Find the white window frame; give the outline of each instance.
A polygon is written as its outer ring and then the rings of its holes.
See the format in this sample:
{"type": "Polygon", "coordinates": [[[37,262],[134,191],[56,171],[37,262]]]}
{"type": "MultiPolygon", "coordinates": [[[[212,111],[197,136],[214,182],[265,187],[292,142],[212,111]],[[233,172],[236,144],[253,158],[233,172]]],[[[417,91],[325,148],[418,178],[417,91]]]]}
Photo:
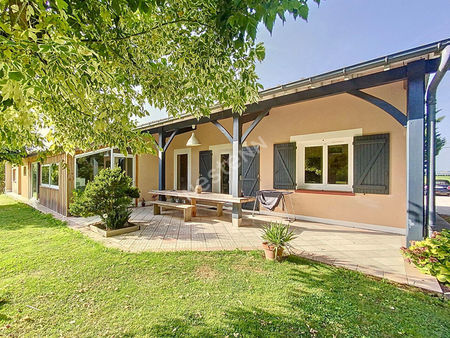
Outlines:
{"type": "Polygon", "coordinates": [[[114,159],[117,158],[130,158],[133,160],[132,163],[132,175],[133,173],[132,182],[133,186],[135,186],[136,177],[135,164],[136,166],[135,155],[130,155],[130,154],[126,156],[121,153],[113,153],[112,161],[111,166],[113,168],[115,167],[115,163],[114,159]]]}
{"type": "Polygon", "coordinates": [[[301,135],[291,136],[291,142],[296,142],[297,148],[296,160],[297,182],[297,188],[301,189],[327,191],[345,191],[349,192],[353,191],[353,137],[362,135],[362,128],[357,129],[344,130],[329,132],[301,135]],[[328,147],[332,145],[348,144],[348,184],[328,184],[328,147]],[[309,183],[305,183],[305,147],[322,146],[323,155],[322,156],[323,159],[322,176],[323,183],[317,184],[309,183]]]}
{"type": "Polygon", "coordinates": [[[222,144],[209,146],[209,148],[212,152],[212,169],[213,179],[212,192],[220,193],[222,181],[221,183],[221,155],[228,154],[230,163],[229,182],[229,190],[231,194],[232,188],[232,169],[231,171],[232,164],[232,160],[233,154],[232,145],[228,143],[229,144],[222,144]]]}
{"type": "Polygon", "coordinates": [[[43,187],[52,189],[59,190],[60,174],[60,167],[59,163],[50,163],[42,165],[41,164],[40,177],[40,186],[43,187]],[[58,185],[52,185],[51,182],[51,173],[52,171],[51,166],[53,165],[57,165],[58,169],[58,185]],[[42,183],[42,174],[43,170],[41,170],[45,167],[49,167],[49,184],[46,184],[42,183]]]}
{"type": "MultiPolygon", "coordinates": [[[[119,157],[123,158],[126,156],[121,153],[114,153],[114,149],[112,148],[102,148],[100,149],[83,153],[75,155],[74,158],[74,187],[76,190],[76,184],[77,170],[76,161],[77,159],[100,153],[109,151],[110,153],[110,157],[111,161],[110,165],[110,169],[114,169],[115,162],[114,159],[115,157],[119,157]]],[[[126,157],[128,158],[132,158],[133,160],[133,169],[132,167],[133,175],[133,186],[135,186],[136,178],[136,156],[134,155],[127,155],[126,157]]]]}
{"type": "MultiPolygon", "coordinates": [[[[33,175],[32,173],[33,169],[33,165],[37,164],[36,165],[38,166],[38,174],[40,171],[39,168],[39,162],[31,162],[29,165],[28,171],[29,173],[28,187],[29,193],[29,199],[32,199],[33,197],[33,193],[32,189],[33,185],[32,180],[33,182],[33,175]]],[[[37,192],[39,192],[40,179],[39,175],[39,173],[38,176],[38,180],[37,185],[38,183],[37,192]]],[[[39,198],[39,193],[37,195],[39,198]]],[[[36,199],[39,200],[39,199],[40,198],[36,199]]]]}
{"type": "Polygon", "coordinates": [[[173,174],[174,172],[173,183],[173,189],[177,189],[178,183],[178,171],[177,173],[178,165],[178,155],[180,155],[187,154],[188,158],[187,179],[188,179],[187,184],[187,190],[192,190],[191,181],[191,153],[191,148],[185,148],[181,149],[175,149],[173,153],[174,159],[174,169],[173,174]]]}
{"type": "Polygon", "coordinates": [[[75,155],[74,158],[74,174],[73,181],[74,189],[76,189],[77,168],[76,161],[77,159],[85,157],[99,153],[109,151],[110,153],[111,162],[110,167],[112,170],[113,166],[113,159],[112,161],[113,150],[110,148],[100,148],[102,149],[87,152],[75,155]]]}

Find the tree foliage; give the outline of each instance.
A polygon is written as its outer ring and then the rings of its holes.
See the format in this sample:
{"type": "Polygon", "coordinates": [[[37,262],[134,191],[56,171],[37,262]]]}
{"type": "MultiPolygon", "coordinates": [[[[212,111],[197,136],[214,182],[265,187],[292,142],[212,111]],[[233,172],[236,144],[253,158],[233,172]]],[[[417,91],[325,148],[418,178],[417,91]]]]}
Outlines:
{"type": "MultiPolygon", "coordinates": [[[[445,136],[444,138],[439,130],[437,130],[436,133],[436,155],[438,155],[442,149],[446,145],[446,141],[445,136]]],[[[436,119],[437,124],[438,123],[441,122],[444,118],[446,116],[441,116],[436,119]]]]}
{"type": "Polygon", "coordinates": [[[99,146],[114,146],[125,152],[128,146],[135,152],[147,151],[154,143],[136,130],[136,119],[149,114],[144,108],[146,101],[156,108],[165,108],[170,115],[186,113],[196,116],[208,115],[213,104],[232,107],[235,112],[242,112],[246,103],[256,101],[259,86],[254,64],[265,57],[264,46],[255,41],[258,24],[262,22],[270,32],[277,18],[285,21],[286,15],[306,19],[308,14],[308,0],[55,0],[0,0],[0,148],[17,149],[50,144],[50,151],[73,151],[78,148],[83,150],[99,146]]]}
{"type": "Polygon", "coordinates": [[[72,202],[70,206],[71,215],[88,217],[94,215],[99,215],[107,229],[117,229],[123,227],[128,221],[131,214],[130,206],[132,202],[132,198],[139,198],[139,189],[132,186],[132,179],[125,174],[121,168],[104,169],[99,172],[92,181],[88,182],[87,186],[83,192],[74,193],[72,202]]]}
{"type": "Polygon", "coordinates": [[[5,191],[5,161],[0,160],[0,194],[3,194],[5,191]]]}

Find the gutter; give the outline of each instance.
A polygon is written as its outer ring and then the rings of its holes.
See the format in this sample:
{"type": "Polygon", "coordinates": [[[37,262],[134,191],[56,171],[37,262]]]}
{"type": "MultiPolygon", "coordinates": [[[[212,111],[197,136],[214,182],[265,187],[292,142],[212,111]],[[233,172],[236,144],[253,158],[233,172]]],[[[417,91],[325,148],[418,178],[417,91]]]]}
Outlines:
{"type": "MultiPolygon", "coordinates": [[[[422,57],[429,54],[438,54],[445,48],[450,45],[450,39],[445,39],[440,41],[417,47],[400,52],[381,57],[347,67],[321,74],[275,87],[263,90],[259,92],[260,100],[265,96],[278,94],[289,90],[299,88],[329,80],[333,80],[342,76],[348,76],[378,67],[390,67],[393,63],[404,62],[416,57],[422,57]]],[[[170,117],[151,122],[138,126],[137,129],[142,130],[150,129],[168,124],[190,116],[189,114],[182,114],[177,117],[170,117]]],[[[210,108],[212,110],[221,108],[221,105],[216,105],[210,108]]]]}
{"type": "Polygon", "coordinates": [[[435,164],[436,160],[436,95],[438,86],[445,75],[450,66],[450,45],[447,45],[442,51],[440,64],[438,69],[429,85],[427,89],[426,98],[427,121],[426,138],[428,147],[427,158],[428,162],[427,171],[427,208],[426,212],[427,220],[427,232],[429,237],[432,233],[432,229],[436,222],[435,190],[435,182],[436,168],[435,164]]]}
{"type": "Polygon", "coordinates": [[[394,63],[405,61],[412,58],[421,56],[432,53],[438,53],[445,47],[450,45],[450,39],[446,39],[441,41],[440,41],[403,51],[374,59],[354,65],[301,80],[293,82],[269,89],[260,91],[260,94],[273,94],[282,91],[289,90],[289,89],[308,85],[332,79],[341,76],[345,76],[379,67],[388,66],[394,63]]]}

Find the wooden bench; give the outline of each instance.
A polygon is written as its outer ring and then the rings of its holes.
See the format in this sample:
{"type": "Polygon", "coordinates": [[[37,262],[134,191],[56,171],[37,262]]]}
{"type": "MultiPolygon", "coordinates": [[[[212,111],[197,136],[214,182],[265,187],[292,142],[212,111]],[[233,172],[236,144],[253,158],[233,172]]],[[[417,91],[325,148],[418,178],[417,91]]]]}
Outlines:
{"type": "Polygon", "coordinates": [[[184,221],[191,221],[194,207],[193,205],[176,203],[163,201],[154,201],[153,203],[153,207],[154,215],[157,215],[161,214],[162,209],[171,209],[182,210],[184,215],[184,221]]]}
{"type": "Polygon", "coordinates": [[[205,200],[198,200],[197,202],[196,200],[196,205],[203,205],[212,206],[216,207],[217,212],[217,216],[219,217],[223,215],[223,205],[226,203],[222,202],[205,200]]]}

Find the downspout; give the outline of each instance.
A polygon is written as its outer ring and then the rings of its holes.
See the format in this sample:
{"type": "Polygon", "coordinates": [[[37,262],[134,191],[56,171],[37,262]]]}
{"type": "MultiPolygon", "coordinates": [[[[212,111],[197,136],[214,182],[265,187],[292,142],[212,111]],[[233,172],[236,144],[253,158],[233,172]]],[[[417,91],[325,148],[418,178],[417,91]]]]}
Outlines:
{"type": "Polygon", "coordinates": [[[438,69],[428,87],[426,97],[427,121],[428,160],[427,175],[427,232],[429,237],[432,232],[432,228],[436,222],[435,191],[435,180],[436,168],[435,164],[436,156],[436,94],[439,85],[450,65],[450,46],[446,46],[442,51],[440,64],[438,69]]]}

